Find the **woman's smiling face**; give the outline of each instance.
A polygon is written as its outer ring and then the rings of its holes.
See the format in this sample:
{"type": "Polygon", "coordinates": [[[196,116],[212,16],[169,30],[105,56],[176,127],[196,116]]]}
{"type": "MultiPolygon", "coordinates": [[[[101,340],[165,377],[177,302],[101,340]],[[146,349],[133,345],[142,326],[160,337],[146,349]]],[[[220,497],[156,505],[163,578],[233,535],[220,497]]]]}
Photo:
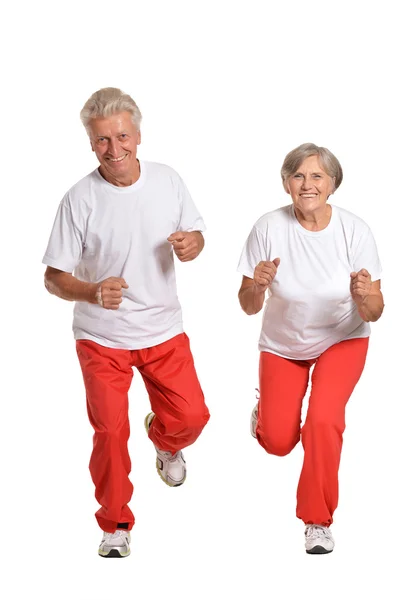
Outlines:
{"type": "Polygon", "coordinates": [[[326,172],[322,166],[318,156],[314,155],[305,159],[294,174],[289,177],[285,183],[285,190],[290,194],[295,207],[302,213],[307,214],[319,210],[325,206],[328,198],[334,191],[334,180],[326,172]]]}

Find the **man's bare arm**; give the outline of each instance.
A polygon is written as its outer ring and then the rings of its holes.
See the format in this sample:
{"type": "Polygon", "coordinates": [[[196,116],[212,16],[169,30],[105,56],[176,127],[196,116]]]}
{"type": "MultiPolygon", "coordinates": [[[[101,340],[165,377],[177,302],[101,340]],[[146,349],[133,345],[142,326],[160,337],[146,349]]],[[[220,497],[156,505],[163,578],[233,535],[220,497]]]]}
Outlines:
{"type": "Polygon", "coordinates": [[[83,282],[72,275],[72,273],[65,272],[48,266],[45,273],[44,278],[45,286],[49,293],[53,294],[65,300],[72,301],[82,301],[97,304],[96,295],[98,284],[83,282]]]}
{"type": "Polygon", "coordinates": [[[89,283],[81,281],[69,273],[48,266],[45,273],[45,286],[49,292],[65,300],[74,301],[86,302],[94,304],[100,304],[103,308],[114,310],[118,309],[123,299],[123,290],[129,287],[124,278],[110,277],[98,283],[89,283]]]}

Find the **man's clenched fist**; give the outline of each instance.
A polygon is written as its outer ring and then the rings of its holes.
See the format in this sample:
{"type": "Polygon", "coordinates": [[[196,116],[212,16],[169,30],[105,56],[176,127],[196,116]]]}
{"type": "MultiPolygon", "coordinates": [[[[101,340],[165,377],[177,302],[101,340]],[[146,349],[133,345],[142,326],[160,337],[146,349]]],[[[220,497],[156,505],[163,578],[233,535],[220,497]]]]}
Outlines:
{"type": "Polygon", "coordinates": [[[98,284],[95,293],[96,304],[97,303],[104,308],[114,310],[118,309],[122,301],[122,289],[126,289],[129,287],[123,278],[109,277],[98,284]]]}
{"type": "Polygon", "coordinates": [[[253,277],[256,292],[261,293],[265,292],[266,290],[271,284],[277,272],[277,269],[280,263],[280,258],[276,258],[272,261],[261,261],[256,267],[254,273],[254,279],[253,277]]]}
{"type": "Polygon", "coordinates": [[[198,231],[190,232],[179,231],[170,235],[167,239],[172,245],[176,255],[181,262],[185,262],[190,261],[196,258],[202,250],[204,246],[204,239],[202,233],[198,231]]]}

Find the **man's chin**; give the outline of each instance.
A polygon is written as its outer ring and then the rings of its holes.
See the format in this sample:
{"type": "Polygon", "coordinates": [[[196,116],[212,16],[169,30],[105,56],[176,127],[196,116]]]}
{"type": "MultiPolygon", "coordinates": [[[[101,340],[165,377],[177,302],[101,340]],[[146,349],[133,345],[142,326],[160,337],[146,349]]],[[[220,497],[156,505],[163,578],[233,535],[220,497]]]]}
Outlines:
{"type": "Polygon", "coordinates": [[[119,174],[128,173],[129,171],[129,165],[120,163],[121,164],[115,163],[117,164],[110,164],[108,163],[105,168],[109,173],[113,173],[113,174],[117,173],[119,174]]]}

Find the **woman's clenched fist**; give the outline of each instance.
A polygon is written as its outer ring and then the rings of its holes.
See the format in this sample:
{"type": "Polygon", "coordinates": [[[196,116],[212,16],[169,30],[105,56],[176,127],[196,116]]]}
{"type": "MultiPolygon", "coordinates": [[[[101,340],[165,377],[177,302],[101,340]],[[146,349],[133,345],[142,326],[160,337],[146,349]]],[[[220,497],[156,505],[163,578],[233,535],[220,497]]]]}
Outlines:
{"type": "Polygon", "coordinates": [[[254,280],[255,290],[258,293],[263,293],[270,286],[276,275],[278,267],[280,263],[280,258],[276,258],[272,261],[261,261],[255,268],[253,280],[254,280]]]}
{"type": "Polygon", "coordinates": [[[363,268],[358,272],[352,272],[350,275],[351,278],[350,285],[351,294],[353,299],[357,305],[361,304],[367,298],[370,293],[372,284],[371,280],[371,276],[367,270],[363,268]]]}

